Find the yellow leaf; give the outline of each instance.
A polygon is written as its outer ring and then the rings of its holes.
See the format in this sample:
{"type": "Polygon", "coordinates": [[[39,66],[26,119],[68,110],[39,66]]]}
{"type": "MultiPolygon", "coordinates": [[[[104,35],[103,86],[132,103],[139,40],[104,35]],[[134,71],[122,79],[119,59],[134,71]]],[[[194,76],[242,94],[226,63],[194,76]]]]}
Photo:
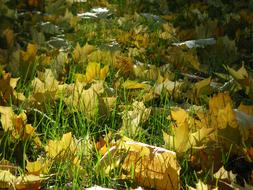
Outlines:
{"type": "Polygon", "coordinates": [[[238,108],[238,110],[239,110],[248,114],[249,115],[253,116],[253,105],[245,105],[241,103],[238,108]]]}
{"type": "Polygon", "coordinates": [[[100,71],[100,74],[99,79],[101,80],[105,80],[105,78],[106,78],[109,71],[109,65],[104,66],[100,71]]]}
{"type": "Polygon", "coordinates": [[[193,88],[196,94],[194,94],[198,97],[208,88],[209,88],[211,80],[211,77],[208,78],[203,80],[202,80],[196,83],[195,83],[193,88]]]}
{"type": "Polygon", "coordinates": [[[12,136],[13,137],[17,139],[26,140],[30,138],[36,138],[37,145],[41,145],[41,143],[35,132],[35,129],[30,124],[26,124],[27,120],[26,114],[23,112],[21,113],[17,116],[13,111],[11,107],[6,107],[0,106],[1,120],[2,126],[5,132],[10,132],[12,136]]]}
{"type": "Polygon", "coordinates": [[[24,61],[28,61],[35,58],[35,57],[37,53],[38,48],[36,44],[31,44],[29,43],[27,47],[27,48],[26,52],[22,51],[21,52],[21,59],[24,61]]]}
{"type": "Polygon", "coordinates": [[[99,64],[95,62],[90,62],[92,63],[89,63],[86,69],[86,81],[89,82],[93,79],[94,79],[100,75],[100,64],[99,64]]]}
{"type": "Polygon", "coordinates": [[[171,111],[171,119],[175,120],[177,125],[185,125],[185,121],[186,123],[188,119],[188,115],[187,113],[184,109],[180,108],[176,109],[171,111]]]}
{"type": "Polygon", "coordinates": [[[105,115],[109,116],[110,113],[113,109],[114,111],[115,105],[116,107],[116,102],[117,98],[115,97],[102,97],[104,98],[99,98],[99,112],[101,115],[105,115]]]}
{"type": "Polygon", "coordinates": [[[154,93],[158,95],[161,95],[164,89],[164,92],[168,93],[168,94],[173,96],[175,98],[181,97],[182,93],[182,89],[181,91],[183,84],[183,82],[175,81],[176,82],[172,81],[171,81],[167,79],[166,80],[162,82],[159,84],[155,84],[154,89],[154,93]]]}
{"type": "Polygon", "coordinates": [[[135,47],[142,48],[147,48],[147,47],[149,43],[149,38],[150,38],[148,33],[143,33],[145,34],[137,34],[133,36],[134,40],[133,39],[133,44],[137,46],[135,47]]]}
{"type": "Polygon", "coordinates": [[[77,155],[77,145],[72,136],[71,132],[64,134],[61,139],[62,140],[50,140],[46,146],[45,149],[47,156],[52,159],[61,161],[66,159],[76,163],[78,163],[77,160],[78,160],[77,155]]]}
{"type": "Polygon", "coordinates": [[[2,189],[7,188],[11,188],[13,183],[15,182],[13,181],[17,178],[9,171],[5,170],[0,170],[0,188],[2,189]]]}
{"type": "Polygon", "coordinates": [[[100,64],[99,64],[95,62],[90,62],[87,67],[86,69],[86,73],[85,75],[87,84],[88,83],[92,81],[92,80],[96,80],[96,79],[100,80],[104,80],[106,77],[109,71],[109,67],[107,64],[104,68],[100,69],[100,64]]]}
{"type": "Polygon", "coordinates": [[[13,96],[15,91],[14,90],[15,86],[16,88],[16,84],[18,80],[19,79],[13,79],[9,73],[5,73],[3,77],[0,80],[0,105],[6,105],[8,102],[13,96]]]}
{"type": "Polygon", "coordinates": [[[107,51],[97,50],[98,51],[94,51],[88,55],[88,61],[91,62],[104,63],[102,64],[108,65],[106,64],[110,65],[114,63],[116,58],[115,59],[115,54],[118,54],[116,53],[112,53],[111,51],[107,51]]]}
{"type": "Polygon", "coordinates": [[[166,147],[173,148],[174,148],[176,152],[180,153],[184,153],[186,151],[191,147],[200,146],[205,143],[204,140],[208,138],[213,133],[215,129],[213,128],[208,128],[210,123],[206,123],[205,118],[204,119],[200,118],[200,120],[196,121],[191,117],[189,115],[185,110],[181,108],[178,108],[171,111],[171,116],[168,118],[176,121],[176,128],[174,125],[173,130],[174,135],[169,135],[164,132],[163,133],[163,138],[165,142],[166,147]]]}
{"type": "Polygon", "coordinates": [[[82,47],[81,48],[78,42],[73,52],[73,57],[75,61],[86,61],[88,59],[88,55],[94,51],[95,49],[95,47],[91,45],[87,44],[82,47]]]}
{"type": "Polygon", "coordinates": [[[200,68],[200,64],[197,56],[195,51],[193,50],[189,50],[185,51],[180,47],[178,47],[174,46],[169,49],[169,53],[167,57],[167,58],[169,62],[182,70],[186,68],[185,67],[189,68],[193,68],[197,70],[201,69],[200,68]]]}
{"type": "Polygon", "coordinates": [[[8,107],[0,106],[1,119],[1,123],[3,128],[5,132],[14,130],[14,123],[13,125],[15,115],[11,107],[8,107]]]}
{"type": "Polygon", "coordinates": [[[48,169],[49,165],[49,162],[46,160],[42,158],[41,158],[37,159],[37,160],[33,162],[27,161],[26,167],[26,171],[27,170],[29,174],[38,175],[42,174],[43,173],[48,173],[49,167],[48,169]]]}
{"type": "Polygon", "coordinates": [[[237,122],[235,113],[232,107],[233,103],[228,93],[218,93],[216,96],[212,97],[209,101],[209,107],[212,120],[212,125],[213,127],[222,129],[227,127],[228,125],[233,128],[236,128],[237,126],[237,122]]]}
{"type": "Polygon", "coordinates": [[[37,103],[42,103],[49,100],[53,100],[56,98],[56,94],[59,89],[58,90],[59,83],[55,78],[53,73],[50,69],[46,69],[45,72],[39,72],[38,74],[38,78],[34,78],[32,82],[33,91],[29,98],[30,100],[31,101],[37,103]]]}
{"type": "Polygon", "coordinates": [[[137,82],[137,81],[128,80],[126,81],[122,84],[123,89],[124,88],[129,89],[145,89],[149,88],[149,85],[147,84],[137,82]]]}
{"type": "Polygon", "coordinates": [[[232,76],[233,77],[237,80],[241,80],[246,79],[249,77],[248,74],[247,70],[245,68],[243,64],[242,67],[237,71],[236,72],[233,68],[227,67],[227,68],[229,72],[232,76]]]}
{"type": "Polygon", "coordinates": [[[199,180],[197,184],[196,183],[196,188],[195,188],[188,186],[189,190],[218,190],[218,187],[212,188],[210,187],[211,185],[204,184],[203,182],[199,180]]]}
{"type": "Polygon", "coordinates": [[[31,174],[29,175],[20,176],[16,177],[16,179],[14,185],[15,185],[15,189],[19,190],[28,189],[38,190],[41,189],[41,181],[46,180],[50,177],[42,175],[37,176],[39,175],[33,175],[31,174]]]}
{"type": "Polygon", "coordinates": [[[108,151],[108,146],[107,148],[106,141],[102,138],[100,137],[98,142],[96,142],[96,148],[99,152],[99,153],[103,155],[108,151]]]}
{"type": "Polygon", "coordinates": [[[112,148],[105,154],[101,160],[102,167],[111,166],[110,168],[113,169],[115,165],[114,161],[118,161],[114,159],[121,156],[123,164],[121,165],[124,172],[121,176],[122,179],[135,179],[136,183],[141,186],[149,188],[162,189],[179,189],[179,179],[180,167],[177,161],[176,157],[176,153],[162,148],[153,146],[138,142],[132,141],[121,141],[119,145],[112,148]],[[113,159],[107,159],[111,157],[113,159]]]}
{"type": "Polygon", "coordinates": [[[187,149],[191,147],[191,145],[189,142],[189,137],[190,133],[188,121],[189,116],[188,115],[186,111],[180,108],[177,109],[172,111],[171,112],[171,119],[172,119],[176,121],[176,126],[173,127],[174,135],[169,138],[166,139],[170,141],[165,143],[168,144],[170,148],[173,148],[179,153],[185,152],[187,149]]]}
{"type": "Polygon", "coordinates": [[[146,108],[143,102],[139,102],[135,101],[132,106],[132,110],[125,110],[122,114],[122,118],[123,122],[122,126],[121,131],[123,131],[129,135],[132,136],[134,136],[139,133],[137,132],[141,129],[139,125],[147,121],[150,115],[151,111],[151,109],[150,108],[146,108]]]}
{"type": "Polygon", "coordinates": [[[249,77],[249,75],[244,66],[244,65],[237,71],[236,71],[233,69],[228,67],[228,70],[231,75],[235,80],[238,88],[237,90],[243,89],[247,95],[250,95],[248,96],[252,97],[253,91],[253,81],[252,77],[249,77]]]}
{"type": "Polygon", "coordinates": [[[45,148],[46,151],[48,156],[53,159],[58,156],[58,157],[63,158],[69,149],[72,141],[72,136],[71,132],[68,133],[63,135],[62,139],[58,141],[56,140],[50,140],[45,148]]]}
{"type": "Polygon", "coordinates": [[[195,56],[190,52],[186,52],[184,55],[184,60],[189,63],[189,64],[193,66],[193,68],[197,69],[195,70],[200,70],[200,64],[197,56],[195,56]]]}
{"type": "Polygon", "coordinates": [[[64,99],[64,101],[69,107],[70,108],[74,110],[72,111],[80,111],[84,113],[86,117],[91,119],[98,115],[99,107],[99,97],[98,95],[102,93],[104,90],[103,86],[103,82],[99,81],[97,81],[97,83],[92,84],[92,85],[89,89],[85,90],[83,84],[79,82],[76,82],[74,89],[70,96],[64,99]]]}
{"type": "Polygon", "coordinates": [[[40,182],[43,180],[45,180],[49,178],[42,175],[39,176],[35,175],[31,175],[15,176],[9,171],[4,170],[0,170],[0,188],[17,189],[17,190],[30,189],[37,190],[41,189],[40,182]]]}

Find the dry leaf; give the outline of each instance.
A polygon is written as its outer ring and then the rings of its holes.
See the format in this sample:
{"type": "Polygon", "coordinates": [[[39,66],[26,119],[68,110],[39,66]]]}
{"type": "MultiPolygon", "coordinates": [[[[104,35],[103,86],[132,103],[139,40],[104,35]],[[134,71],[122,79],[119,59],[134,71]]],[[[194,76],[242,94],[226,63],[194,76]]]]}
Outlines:
{"type": "Polygon", "coordinates": [[[194,188],[189,186],[187,187],[191,190],[218,190],[218,187],[212,188],[211,189],[211,185],[208,185],[199,180],[197,184],[196,183],[196,188],[194,188]]]}
{"type": "Polygon", "coordinates": [[[37,190],[41,189],[41,181],[46,180],[50,177],[47,176],[43,176],[43,175],[38,176],[36,175],[32,175],[14,176],[11,172],[4,170],[0,170],[0,188],[17,189],[17,190],[30,189],[37,190]]]}
{"type": "Polygon", "coordinates": [[[41,157],[39,158],[35,161],[33,162],[27,161],[26,168],[26,169],[28,173],[29,174],[38,175],[43,174],[47,174],[49,170],[49,161],[41,157]]]}
{"type": "Polygon", "coordinates": [[[1,123],[4,130],[4,131],[9,132],[7,131],[12,131],[14,130],[14,126],[13,121],[14,123],[15,114],[12,109],[11,107],[6,107],[0,106],[1,119],[1,123]]]}
{"type": "Polygon", "coordinates": [[[94,51],[95,49],[95,47],[91,45],[87,44],[82,47],[81,48],[78,42],[73,52],[73,57],[76,62],[79,61],[84,62],[88,60],[88,55],[94,51]]]}
{"type": "Polygon", "coordinates": [[[34,59],[37,53],[38,48],[36,44],[31,44],[29,43],[27,47],[27,50],[25,51],[21,51],[21,59],[26,62],[26,61],[30,61],[34,59]]]}
{"type": "Polygon", "coordinates": [[[208,94],[209,94],[210,90],[211,92],[210,85],[211,81],[211,77],[208,78],[203,80],[202,80],[198,82],[193,85],[193,93],[191,93],[191,96],[193,100],[196,100],[201,97],[199,96],[205,93],[208,94]]]}
{"type": "Polygon", "coordinates": [[[168,118],[168,119],[175,120],[176,122],[175,126],[173,126],[173,135],[169,135],[164,132],[163,131],[163,136],[165,143],[165,145],[176,150],[176,152],[180,153],[184,153],[185,152],[190,148],[196,148],[196,146],[201,146],[205,143],[204,139],[208,141],[208,139],[215,129],[214,128],[210,128],[208,124],[205,123],[205,120],[200,120],[197,122],[191,117],[189,115],[184,109],[180,108],[177,108],[173,110],[172,109],[171,114],[168,118]]]}
{"type": "Polygon", "coordinates": [[[14,44],[14,39],[15,41],[14,37],[14,33],[13,30],[12,30],[8,28],[4,30],[2,34],[5,36],[7,42],[8,48],[12,48],[14,44]]]}
{"type": "Polygon", "coordinates": [[[55,78],[51,70],[47,69],[46,69],[44,73],[40,72],[38,74],[38,78],[34,78],[34,79],[32,82],[33,92],[32,90],[32,95],[30,95],[29,100],[37,104],[40,104],[49,100],[53,100],[56,98],[56,94],[58,90],[58,85],[59,83],[55,78]]]}
{"type": "Polygon", "coordinates": [[[191,144],[189,142],[189,138],[190,132],[189,125],[188,120],[189,122],[189,117],[186,111],[180,108],[176,109],[178,110],[173,110],[171,113],[171,119],[176,121],[176,126],[173,127],[174,136],[167,136],[166,133],[162,133],[164,134],[165,145],[166,144],[171,148],[173,148],[179,153],[185,152],[187,150],[191,147],[191,144]]]}
{"type": "Polygon", "coordinates": [[[243,112],[249,115],[253,116],[253,105],[245,105],[241,103],[238,108],[238,110],[243,112]]]}
{"type": "Polygon", "coordinates": [[[128,80],[126,81],[122,84],[122,86],[123,88],[128,89],[149,89],[150,87],[150,85],[144,83],[140,83],[136,81],[128,80]]]}
{"type": "Polygon", "coordinates": [[[64,99],[64,102],[68,105],[70,109],[73,109],[73,111],[80,111],[84,113],[86,117],[91,119],[92,118],[98,115],[99,109],[99,102],[98,95],[104,91],[103,84],[103,82],[99,82],[92,85],[89,89],[85,90],[83,84],[79,82],[76,82],[74,88],[73,93],[69,96],[64,99]]]}
{"type": "Polygon", "coordinates": [[[251,98],[253,91],[253,81],[252,77],[250,77],[247,71],[243,65],[238,71],[236,71],[233,69],[229,67],[227,67],[228,70],[231,76],[235,79],[237,87],[237,90],[243,89],[247,95],[249,95],[251,98]]]}
{"type": "Polygon", "coordinates": [[[121,157],[123,162],[122,167],[123,171],[125,171],[121,178],[125,179],[129,179],[134,178],[138,185],[149,188],[162,189],[179,189],[179,179],[180,167],[177,161],[176,157],[176,153],[162,148],[149,145],[138,142],[132,141],[126,141],[122,140],[118,146],[112,148],[105,154],[101,160],[102,167],[113,168],[115,167],[114,159],[108,159],[113,158],[121,157]]]}
{"type": "Polygon", "coordinates": [[[233,103],[228,93],[218,93],[216,96],[212,97],[209,101],[209,106],[212,122],[212,126],[218,128],[222,129],[227,127],[228,126],[235,128],[237,127],[237,122],[235,113],[232,106],[233,104],[233,103]]]}
{"type": "Polygon", "coordinates": [[[100,64],[99,64],[95,62],[90,62],[87,67],[86,69],[85,80],[86,78],[85,82],[89,83],[90,82],[93,80],[105,80],[105,78],[106,78],[109,71],[109,65],[107,65],[102,68],[100,68],[100,64]]]}
{"type": "Polygon", "coordinates": [[[50,140],[46,146],[45,149],[46,152],[48,157],[53,159],[56,160],[64,161],[65,160],[69,160],[73,162],[78,158],[76,157],[77,151],[77,145],[72,136],[71,132],[70,132],[68,133],[67,133],[62,136],[61,140],[50,140]]]}
{"type": "Polygon", "coordinates": [[[21,93],[17,93],[15,90],[17,83],[19,80],[19,78],[11,78],[11,75],[8,73],[4,73],[3,78],[0,79],[0,105],[4,105],[8,104],[10,100],[15,101],[13,102],[19,101],[23,101],[25,98],[23,94],[21,93]]]}
{"type": "Polygon", "coordinates": [[[133,62],[131,58],[130,57],[126,57],[122,55],[116,55],[115,57],[115,61],[113,63],[113,67],[118,70],[124,75],[128,75],[132,72],[133,68],[133,62]]]}
{"type": "Polygon", "coordinates": [[[148,120],[151,110],[150,108],[146,108],[143,102],[139,102],[135,101],[132,106],[132,110],[125,110],[122,114],[122,118],[123,122],[122,126],[121,131],[124,131],[125,133],[130,135],[131,137],[136,135],[137,133],[138,135],[138,131],[141,130],[140,125],[141,124],[148,120]]]}

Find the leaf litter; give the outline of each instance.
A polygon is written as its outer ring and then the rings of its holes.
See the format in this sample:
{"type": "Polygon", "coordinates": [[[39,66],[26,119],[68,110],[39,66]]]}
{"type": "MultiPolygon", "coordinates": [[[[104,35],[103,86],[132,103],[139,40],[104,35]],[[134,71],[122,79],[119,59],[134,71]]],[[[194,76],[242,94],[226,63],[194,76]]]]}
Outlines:
{"type": "Polygon", "coordinates": [[[229,4],[223,1],[169,2],[164,0],[143,2],[122,1],[122,4],[111,1],[73,1],[51,0],[47,2],[37,0],[8,3],[5,1],[0,4],[2,14],[0,28],[0,111],[1,116],[0,137],[1,152],[0,179],[0,188],[13,189],[46,189],[50,183],[56,188],[61,188],[66,185],[79,185],[78,188],[99,185],[105,185],[101,178],[108,179],[107,188],[137,187],[161,189],[234,189],[251,189],[253,184],[252,173],[253,107],[252,50],[252,19],[251,6],[243,1],[229,4]],[[58,184],[56,173],[62,175],[63,183],[58,184]],[[64,170],[64,164],[71,169],[64,170]]]}

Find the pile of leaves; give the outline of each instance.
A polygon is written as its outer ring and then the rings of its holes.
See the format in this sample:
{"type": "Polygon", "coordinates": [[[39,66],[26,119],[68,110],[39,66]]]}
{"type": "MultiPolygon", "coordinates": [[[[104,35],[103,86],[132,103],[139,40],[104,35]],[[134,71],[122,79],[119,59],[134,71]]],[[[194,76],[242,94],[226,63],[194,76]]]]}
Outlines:
{"type": "Polygon", "coordinates": [[[19,0],[1,0],[0,5],[0,146],[0,188],[13,189],[43,189],[54,188],[79,189],[98,185],[111,188],[149,188],[162,189],[219,189],[253,188],[252,162],[253,156],[253,58],[252,51],[253,37],[253,1],[192,1],[142,0],[138,1],[130,0],[115,1],[111,0],[96,1],[82,0],[77,1],[67,0],[19,0]]]}

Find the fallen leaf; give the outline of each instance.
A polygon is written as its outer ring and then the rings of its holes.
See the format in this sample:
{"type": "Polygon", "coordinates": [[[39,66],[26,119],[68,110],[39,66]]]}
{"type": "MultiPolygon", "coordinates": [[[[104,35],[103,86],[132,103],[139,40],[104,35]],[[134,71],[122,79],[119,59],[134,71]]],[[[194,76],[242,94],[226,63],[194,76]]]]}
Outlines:
{"type": "Polygon", "coordinates": [[[38,48],[36,44],[30,44],[30,42],[27,46],[27,50],[25,51],[21,51],[21,59],[26,62],[29,61],[33,60],[35,57],[37,53],[38,48]]]}
{"type": "Polygon", "coordinates": [[[71,109],[74,111],[80,111],[85,114],[86,117],[91,119],[98,115],[99,111],[99,94],[101,94],[104,90],[103,83],[102,81],[98,82],[93,84],[92,85],[89,89],[85,90],[83,84],[79,82],[76,82],[73,90],[72,94],[64,99],[64,101],[69,107],[71,109]]]}
{"type": "Polygon", "coordinates": [[[149,188],[162,189],[179,189],[179,179],[180,167],[177,161],[176,157],[176,153],[162,148],[153,146],[138,142],[132,141],[120,141],[117,147],[112,148],[105,154],[101,160],[102,167],[107,167],[112,166],[111,169],[115,166],[113,163],[115,160],[109,158],[114,158],[121,157],[123,162],[121,166],[125,174],[120,177],[123,179],[134,179],[138,185],[149,188]]]}
{"type": "Polygon", "coordinates": [[[26,165],[26,169],[28,173],[28,174],[37,175],[43,174],[47,174],[49,170],[49,161],[41,157],[39,158],[35,161],[33,162],[27,161],[26,165]]]}
{"type": "Polygon", "coordinates": [[[88,59],[88,55],[94,51],[95,49],[95,47],[91,45],[87,44],[85,44],[82,48],[79,44],[78,42],[73,52],[73,57],[76,62],[80,61],[83,62],[87,61],[88,59]]]}
{"type": "Polygon", "coordinates": [[[13,188],[18,190],[27,189],[32,189],[37,190],[41,189],[41,181],[46,180],[50,177],[46,176],[42,176],[44,175],[36,176],[38,175],[32,175],[14,176],[11,172],[4,170],[0,170],[0,188],[6,188],[11,189],[13,188]]]}
{"type": "Polygon", "coordinates": [[[109,65],[107,65],[102,68],[100,68],[100,64],[99,64],[95,62],[90,62],[87,67],[86,70],[85,78],[87,83],[91,82],[93,80],[105,80],[106,77],[109,71],[109,65]]]}
{"type": "Polygon", "coordinates": [[[139,102],[135,101],[132,105],[132,110],[125,110],[122,114],[122,119],[123,121],[121,131],[125,133],[130,135],[131,137],[134,136],[141,130],[140,125],[141,124],[148,120],[149,116],[150,116],[151,110],[150,108],[146,108],[143,102],[139,102]]]}
{"type": "Polygon", "coordinates": [[[9,73],[4,73],[3,77],[0,80],[0,105],[6,105],[11,99],[15,104],[18,101],[23,101],[25,98],[23,94],[21,93],[17,93],[15,89],[18,81],[19,81],[19,78],[11,78],[11,74],[9,73]]]}
{"type": "Polygon", "coordinates": [[[238,108],[238,110],[243,112],[249,115],[253,116],[253,105],[245,105],[241,103],[238,108]]]}
{"type": "Polygon", "coordinates": [[[6,107],[0,106],[1,119],[1,123],[4,130],[4,131],[8,132],[9,131],[13,131],[14,129],[14,125],[13,123],[15,118],[15,114],[12,109],[11,107],[6,107]]]}
{"type": "Polygon", "coordinates": [[[150,88],[150,85],[144,83],[140,83],[136,81],[128,80],[126,81],[122,84],[122,86],[123,88],[128,89],[145,89],[150,88]]]}
{"type": "Polygon", "coordinates": [[[167,136],[167,134],[165,133],[163,133],[165,142],[165,144],[167,144],[169,148],[173,148],[174,149],[179,153],[185,152],[185,151],[191,147],[191,143],[190,145],[189,140],[190,131],[188,122],[189,118],[189,117],[186,111],[180,108],[177,109],[172,111],[171,112],[171,119],[176,121],[176,126],[173,127],[173,133],[175,133],[171,136],[167,136]]]}
{"type": "Polygon", "coordinates": [[[192,91],[189,93],[191,93],[190,96],[193,100],[197,101],[200,97],[200,96],[205,94],[208,95],[210,94],[211,90],[210,86],[211,80],[210,76],[209,78],[202,80],[194,84],[193,87],[192,91]]]}
{"type": "Polygon", "coordinates": [[[131,58],[129,57],[128,57],[121,55],[116,55],[115,57],[115,61],[113,63],[113,67],[118,70],[125,75],[129,75],[132,72],[133,68],[133,62],[131,58]]]}
{"type": "Polygon", "coordinates": [[[61,140],[50,140],[46,146],[45,145],[45,150],[48,157],[53,159],[62,161],[66,159],[69,159],[70,161],[74,161],[76,157],[77,150],[77,146],[72,136],[71,132],[67,133],[62,136],[61,140]]]}
{"type": "Polygon", "coordinates": [[[38,74],[38,78],[34,78],[32,82],[32,93],[29,97],[29,99],[30,101],[35,103],[36,104],[41,104],[48,101],[51,101],[57,98],[56,96],[58,89],[59,82],[55,79],[53,72],[49,69],[46,69],[45,72],[39,72],[38,74]]]}
{"type": "Polygon", "coordinates": [[[14,44],[15,38],[14,31],[8,28],[4,30],[2,34],[5,36],[7,43],[8,48],[12,48],[14,44]]]}
{"type": "Polygon", "coordinates": [[[209,106],[210,112],[212,119],[212,126],[213,126],[220,129],[226,128],[228,125],[233,128],[236,128],[237,126],[237,122],[235,113],[232,106],[233,104],[233,103],[228,93],[218,93],[216,96],[212,97],[209,101],[209,106]]]}
{"type": "Polygon", "coordinates": [[[196,183],[196,188],[194,188],[189,186],[187,187],[191,190],[218,190],[218,187],[212,188],[211,185],[208,185],[203,182],[200,180],[196,183]]]}

